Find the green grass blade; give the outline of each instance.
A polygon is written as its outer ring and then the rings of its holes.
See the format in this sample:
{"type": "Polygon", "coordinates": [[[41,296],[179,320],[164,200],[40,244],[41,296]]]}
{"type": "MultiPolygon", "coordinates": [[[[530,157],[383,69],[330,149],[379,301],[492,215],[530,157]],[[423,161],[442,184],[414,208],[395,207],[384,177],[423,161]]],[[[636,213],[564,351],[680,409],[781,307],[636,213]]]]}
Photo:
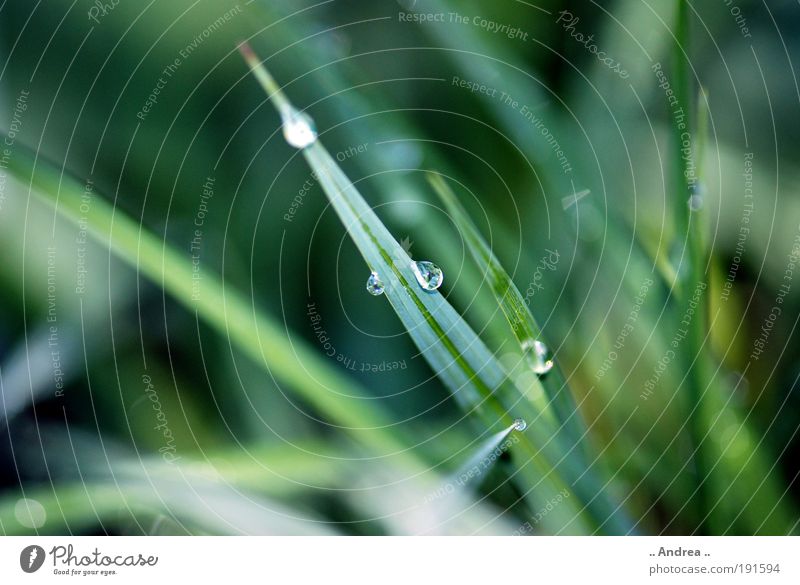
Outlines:
{"type": "MultiPolygon", "coordinates": [[[[458,228],[476,264],[488,280],[492,291],[515,336],[526,359],[532,368],[536,367],[535,359],[529,347],[533,340],[543,340],[543,334],[524,298],[464,209],[459,202],[454,192],[440,175],[429,173],[429,182],[446,207],[451,218],[458,228]]],[[[548,397],[549,402],[539,406],[546,412],[555,411],[559,424],[566,426],[574,440],[579,441],[585,438],[586,428],[580,418],[575,401],[571,395],[557,363],[546,377],[544,383],[536,379],[536,384],[543,391],[534,393],[534,396],[548,397]]]]}
{"type": "Polygon", "coordinates": [[[51,486],[25,490],[24,497],[37,501],[45,510],[45,523],[35,530],[19,522],[18,517],[27,520],[24,512],[17,514],[18,501],[23,493],[9,493],[0,498],[0,532],[8,536],[15,535],[46,534],[61,535],[92,530],[100,526],[112,529],[123,522],[138,526],[138,531],[148,531],[154,519],[167,516],[179,527],[178,534],[190,533],[228,535],[328,535],[334,532],[318,519],[263,496],[250,494],[242,498],[242,492],[213,480],[179,477],[176,471],[171,478],[149,478],[141,473],[137,476],[116,476],[114,483],[106,479],[95,481],[77,481],[59,485],[57,491],[51,486]]]}
{"type": "Polygon", "coordinates": [[[19,181],[28,182],[32,191],[45,202],[56,209],[58,214],[77,224],[85,214],[90,234],[143,275],[161,287],[177,301],[231,341],[234,346],[312,405],[333,424],[343,427],[355,439],[384,454],[401,452],[404,448],[391,431],[391,420],[355,384],[299,339],[288,337],[282,326],[257,308],[240,293],[225,284],[215,275],[203,270],[201,294],[193,299],[193,267],[188,253],[181,253],[150,233],[99,196],[94,199],[89,213],[81,212],[82,183],[64,174],[62,170],[19,145],[8,169],[19,181]]]}
{"type": "MultiPolygon", "coordinates": [[[[337,134],[342,136],[343,143],[357,144],[368,134],[375,138],[373,144],[382,146],[371,151],[370,156],[358,156],[351,160],[368,175],[380,178],[382,188],[374,193],[376,205],[389,200],[392,193],[407,193],[406,197],[428,202],[432,200],[413,173],[397,173],[398,160],[389,142],[396,147],[405,146],[413,150],[422,149],[424,141],[414,138],[396,138],[420,136],[426,134],[411,117],[373,116],[373,112],[399,110],[400,106],[390,93],[378,92],[377,87],[366,81],[362,69],[353,66],[352,58],[343,58],[330,62],[331,56],[321,43],[307,42],[316,33],[313,25],[300,19],[281,21],[281,27],[270,27],[270,35],[258,35],[259,46],[266,48],[270,55],[281,55],[287,46],[300,43],[304,50],[293,53],[292,58],[297,70],[305,72],[288,83],[300,81],[307,76],[314,76],[315,84],[324,89],[324,96],[313,102],[309,107],[327,107],[336,119],[355,121],[359,123],[337,125],[337,134]],[[359,89],[368,84],[371,92],[368,99],[359,89]]],[[[458,278],[466,284],[453,292],[453,299],[470,306],[470,313],[482,320],[482,330],[492,330],[497,338],[504,339],[504,328],[493,319],[495,312],[490,303],[474,302],[474,291],[480,287],[479,275],[474,270],[463,270],[458,278]]],[[[427,248],[439,250],[439,258],[444,263],[460,261],[459,251],[449,239],[449,226],[440,214],[428,214],[425,219],[427,248]]],[[[275,21],[288,11],[292,2],[271,0],[252,4],[263,10],[268,21],[275,21]]],[[[436,151],[426,150],[425,160],[432,168],[447,169],[447,163],[436,151]]],[[[408,235],[415,235],[416,227],[409,221],[405,227],[408,235]]],[[[405,163],[414,163],[406,157],[405,163]]]]}
{"type": "MultiPolygon", "coordinates": [[[[677,5],[673,52],[675,96],[685,115],[685,119],[680,123],[672,116],[672,138],[675,199],[673,203],[675,218],[674,245],[681,256],[677,269],[680,291],[673,291],[675,319],[682,320],[690,299],[699,294],[700,300],[690,324],[683,359],[686,376],[685,381],[688,433],[693,449],[691,460],[694,473],[697,479],[694,497],[698,518],[703,519],[709,507],[708,494],[708,464],[705,452],[704,438],[706,434],[701,405],[701,398],[708,388],[709,378],[706,371],[707,349],[704,340],[708,325],[706,308],[707,298],[705,270],[707,252],[703,243],[704,220],[701,208],[690,211],[693,197],[699,197],[700,170],[698,165],[700,144],[704,141],[704,122],[694,125],[694,101],[691,95],[691,81],[688,61],[690,37],[690,9],[686,0],[677,0],[677,5]],[[690,142],[687,153],[685,144],[688,133],[690,142]]],[[[702,533],[708,532],[702,519],[697,529],[702,533]]]]}

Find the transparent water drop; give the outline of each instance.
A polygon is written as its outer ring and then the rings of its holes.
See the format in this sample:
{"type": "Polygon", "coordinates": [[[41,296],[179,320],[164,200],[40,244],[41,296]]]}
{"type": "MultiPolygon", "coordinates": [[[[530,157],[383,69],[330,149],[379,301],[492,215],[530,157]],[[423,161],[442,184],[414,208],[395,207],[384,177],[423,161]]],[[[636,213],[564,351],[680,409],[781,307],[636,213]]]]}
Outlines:
{"type": "Polygon", "coordinates": [[[435,291],[440,287],[443,281],[443,271],[436,265],[429,261],[421,261],[417,262],[412,262],[411,267],[418,283],[425,291],[435,291]]]}
{"type": "Polygon", "coordinates": [[[527,424],[525,420],[521,418],[517,418],[514,422],[514,429],[521,432],[525,430],[527,428],[527,424]]]}
{"type": "Polygon", "coordinates": [[[374,296],[378,296],[384,293],[385,288],[384,284],[380,279],[377,273],[373,271],[370,275],[368,279],[366,284],[366,288],[369,293],[374,296]]]}
{"type": "Polygon", "coordinates": [[[534,373],[541,376],[548,373],[554,367],[554,362],[547,346],[542,342],[538,340],[527,340],[522,344],[522,348],[534,373]]]}
{"type": "Polygon", "coordinates": [[[687,201],[690,211],[699,211],[703,208],[704,200],[704,189],[700,183],[694,183],[689,187],[690,196],[687,201]]]}
{"type": "Polygon", "coordinates": [[[317,140],[318,134],[313,120],[306,114],[294,108],[290,107],[283,110],[281,114],[283,135],[289,145],[299,149],[303,149],[313,144],[317,140]]]}

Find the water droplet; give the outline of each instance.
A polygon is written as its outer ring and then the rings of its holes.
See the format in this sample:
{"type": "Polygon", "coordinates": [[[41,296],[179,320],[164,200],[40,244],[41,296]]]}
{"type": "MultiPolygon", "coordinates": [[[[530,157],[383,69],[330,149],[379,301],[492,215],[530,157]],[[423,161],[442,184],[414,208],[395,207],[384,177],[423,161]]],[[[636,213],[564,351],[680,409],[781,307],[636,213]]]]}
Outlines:
{"type": "Polygon", "coordinates": [[[367,281],[366,286],[367,291],[372,295],[378,296],[384,293],[385,288],[384,284],[380,279],[377,273],[373,271],[370,275],[367,281]]]}
{"type": "Polygon", "coordinates": [[[383,149],[380,151],[383,158],[392,166],[397,169],[417,169],[423,160],[423,154],[420,148],[415,144],[411,142],[391,142],[383,144],[383,149]]]}
{"type": "Polygon", "coordinates": [[[318,134],[313,120],[306,114],[289,106],[281,114],[283,126],[283,134],[288,144],[299,149],[303,149],[311,145],[317,140],[318,134]]]}
{"type": "Polygon", "coordinates": [[[534,373],[540,376],[546,374],[553,368],[554,364],[548,348],[544,343],[538,340],[528,340],[522,343],[522,348],[534,373]]]}
{"type": "Polygon", "coordinates": [[[514,429],[521,432],[525,430],[527,428],[527,424],[525,420],[521,418],[517,418],[514,422],[514,429]]]}
{"type": "Polygon", "coordinates": [[[420,261],[418,262],[412,262],[411,266],[417,281],[422,288],[427,291],[435,291],[440,287],[443,281],[443,272],[438,266],[431,262],[427,261],[420,261]]]}

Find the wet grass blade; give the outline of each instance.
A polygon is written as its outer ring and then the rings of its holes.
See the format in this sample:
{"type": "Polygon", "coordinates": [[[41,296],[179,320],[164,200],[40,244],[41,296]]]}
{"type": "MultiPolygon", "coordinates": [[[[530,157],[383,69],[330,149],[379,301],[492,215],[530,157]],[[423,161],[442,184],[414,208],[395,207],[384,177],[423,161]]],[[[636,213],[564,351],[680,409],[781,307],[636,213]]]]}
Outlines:
{"type": "MultiPolygon", "coordinates": [[[[522,394],[509,379],[506,371],[482,341],[440,293],[423,289],[418,283],[412,260],[376,215],[319,140],[288,141],[301,146],[301,152],[315,173],[332,206],[367,263],[364,281],[371,271],[377,273],[384,284],[385,295],[414,342],[465,413],[478,418],[488,432],[510,427],[518,416],[528,421],[528,430],[522,435],[519,452],[512,454],[516,467],[513,476],[522,492],[532,496],[530,502],[534,512],[566,487],[578,497],[557,507],[548,521],[549,529],[585,532],[603,524],[612,533],[626,532],[631,525],[603,490],[603,486],[585,466],[577,452],[565,446],[558,435],[558,427],[522,394]]],[[[311,136],[311,121],[293,107],[281,89],[247,45],[240,47],[244,58],[277,109],[290,132],[298,129],[301,136],[311,136]],[[293,126],[298,119],[310,127],[299,129],[293,126]]]]}
{"type": "Polygon", "coordinates": [[[112,530],[122,523],[134,525],[137,532],[144,533],[152,526],[153,518],[168,517],[176,528],[176,534],[259,535],[329,535],[335,533],[317,518],[260,495],[249,494],[244,498],[241,492],[214,480],[180,477],[176,471],[171,478],[149,478],[140,471],[136,476],[117,476],[114,482],[105,479],[97,481],[78,481],[59,484],[56,491],[52,486],[25,490],[24,496],[39,503],[44,511],[42,525],[35,529],[28,527],[39,525],[38,513],[30,513],[18,503],[23,493],[6,494],[0,500],[0,533],[9,536],[14,535],[79,533],[101,527],[112,530]]]}
{"type": "MultiPolygon", "coordinates": [[[[193,300],[193,267],[188,253],[181,253],[115,208],[97,194],[88,213],[81,212],[81,198],[84,187],[78,180],[65,174],[61,169],[37,156],[19,144],[8,168],[19,181],[27,183],[34,194],[57,211],[58,215],[77,224],[85,216],[90,235],[111,250],[118,256],[225,337],[246,356],[265,369],[265,373],[284,383],[334,425],[342,428],[357,441],[384,455],[404,451],[403,443],[397,439],[389,418],[355,384],[299,339],[287,337],[283,326],[258,309],[255,304],[229,285],[225,286],[217,276],[207,271],[202,272],[203,289],[199,299],[193,300]]],[[[410,459],[410,455],[401,455],[402,460],[410,459]]]]}

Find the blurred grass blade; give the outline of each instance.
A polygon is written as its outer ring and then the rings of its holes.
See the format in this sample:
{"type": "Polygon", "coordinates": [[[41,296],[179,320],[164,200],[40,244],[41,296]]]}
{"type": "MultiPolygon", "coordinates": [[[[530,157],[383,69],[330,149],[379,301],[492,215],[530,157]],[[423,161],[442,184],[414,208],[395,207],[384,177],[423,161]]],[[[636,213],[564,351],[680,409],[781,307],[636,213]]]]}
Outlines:
{"type": "Polygon", "coordinates": [[[152,523],[152,519],[166,514],[178,527],[177,534],[254,535],[329,535],[334,533],[323,521],[260,495],[248,494],[215,481],[193,478],[181,478],[176,469],[171,479],[142,476],[131,476],[120,474],[113,480],[81,481],[59,484],[56,490],[51,486],[25,490],[24,497],[38,502],[44,509],[44,524],[34,529],[21,523],[18,519],[29,520],[17,512],[22,493],[9,493],[0,498],[0,531],[7,536],[33,534],[65,535],[98,529],[113,531],[123,524],[132,524],[140,534],[152,523]]]}
{"type": "Polygon", "coordinates": [[[19,181],[28,181],[33,192],[45,202],[57,209],[57,213],[77,224],[84,216],[91,235],[146,277],[161,287],[177,301],[196,314],[268,373],[286,384],[333,423],[342,427],[355,439],[382,454],[403,452],[403,445],[390,430],[391,421],[355,384],[299,339],[287,337],[284,327],[256,308],[253,303],[208,271],[202,272],[203,291],[198,300],[193,300],[193,267],[188,253],[182,254],[150,233],[99,196],[95,198],[89,211],[81,211],[82,184],[21,145],[17,146],[8,168],[19,181]]]}
{"type": "MultiPolygon", "coordinates": [[[[477,409],[482,412],[493,404],[487,399],[497,387],[502,386],[507,378],[506,374],[486,347],[441,294],[422,290],[418,285],[412,267],[413,261],[375,214],[320,142],[316,141],[302,152],[316,174],[327,196],[371,270],[377,272],[385,284],[386,296],[432,367],[453,388],[456,400],[466,409],[477,409]]],[[[248,50],[244,48],[245,57],[260,83],[265,87],[280,113],[287,107],[288,100],[266,70],[248,50]]],[[[510,413],[500,412],[507,427],[515,419],[510,413]]]]}
{"type": "MultiPolygon", "coordinates": [[[[465,412],[479,416],[486,429],[508,428],[518,416],[528,421],[528,431],[521,436],[519,456],[513,458],[517,468],[514,478],[524,493],[531,493],[533,506],[541,506],[566,486],[578,495],[580,510],[573,501],[555,511],[561,525],[550,524],[559,530],[576,529],[580,532],[605,524],[611,532],[626,532],[630,525],[616,506],[608,499],[600,484],[575,450],[566,448],[558,436],[557,427],[510,382],[507,373],[487,347],[440,293],[423,290],[417,283],[412,260],[380,220],[319,141],[305,142],[301,152],[317,176],[326,195],[366,262],[365,281],[370,271],[377,273],[386,286],[384,293],[417,347],[465,412]],[[535,472],[525,457],[526,453],[536,467],[535,472]]],[[[249,47],[244,45],[240,48],[245,59],[285,122],[306,115],[294,109],[281,89],[249,47]]]]}

